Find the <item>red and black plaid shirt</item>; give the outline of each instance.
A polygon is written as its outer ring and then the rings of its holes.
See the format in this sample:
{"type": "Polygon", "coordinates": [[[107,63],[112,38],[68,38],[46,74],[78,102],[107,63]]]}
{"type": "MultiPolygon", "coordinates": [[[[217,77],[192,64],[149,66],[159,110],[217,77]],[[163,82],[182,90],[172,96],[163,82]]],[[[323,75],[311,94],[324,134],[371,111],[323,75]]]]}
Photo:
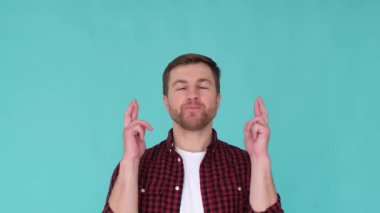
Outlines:
{"type": "MultiPolygon", "coordinates": [[[[200,166],[200,180],[202,200],[205,213],[233,212],[235,213],[254,212],[250,206],[249,197],[251,166],[250,158],[247,152],[222,141],[218,140],[215,130],[213,130],[213,138],[212,142],[207,148],[206,154],[200,166]]],[[[173,134],[171,129],[167,139],[159,144],[145,151],[140,161],[139,168],[138,186],[139,190],[138,206],[139,212],[179,212],[180,208],[182,191],[184,180],[184,170],[182,160],[179,154],[176,153],[173,141],[173,134]]],[[[111,192],[119,172],[119,164],[115,169],[112,177],[106,203],[104,208],[103,213],[113,213],[108,202],[111,192]]],[[[265,212],[270,213],[279,213],[283,212],[280,201],[280,197],[278,195],[278,201],[272,206],[268,208],[265,212]]]]}

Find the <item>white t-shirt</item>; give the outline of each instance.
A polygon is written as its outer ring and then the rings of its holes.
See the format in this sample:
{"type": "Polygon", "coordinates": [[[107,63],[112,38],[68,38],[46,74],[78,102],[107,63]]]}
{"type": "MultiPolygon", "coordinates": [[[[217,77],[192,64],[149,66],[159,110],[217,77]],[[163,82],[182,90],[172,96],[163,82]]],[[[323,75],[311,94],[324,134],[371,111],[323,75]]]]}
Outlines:
{"type": "Polygon", "coordinates": [[[200,165],[207,151],[201,152],[189,152],[176,147],[176,151],[181,157],[183,162],[184,168],[184,183],[182,193],[182,197],[180,209],[180,213],[202,213],[204,212],[201,193],[200,184],[200,165]]]}

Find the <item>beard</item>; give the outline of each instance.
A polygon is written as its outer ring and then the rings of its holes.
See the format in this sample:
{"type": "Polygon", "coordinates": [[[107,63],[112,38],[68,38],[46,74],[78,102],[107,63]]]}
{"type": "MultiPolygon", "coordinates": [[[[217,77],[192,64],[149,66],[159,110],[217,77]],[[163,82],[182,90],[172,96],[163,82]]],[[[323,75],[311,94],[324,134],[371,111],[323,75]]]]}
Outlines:
{"type": "Polygon", "coordinates": [[[197,131],[202,129],[208,125],[214,118],[216,114],[217,110],[217,106],[207,109],[206,109],[205,105],[197,101],[198,102],[189,102],[185,104],[181,105],[180,110],[176,110],[169,106],[169,113],[174,122],[175,122],[184,129],[190,131],[197,131]],[[199,109],[194,112],[192,111],[188,111],[186,110],[188,106],[199,107],[199,109]]]}

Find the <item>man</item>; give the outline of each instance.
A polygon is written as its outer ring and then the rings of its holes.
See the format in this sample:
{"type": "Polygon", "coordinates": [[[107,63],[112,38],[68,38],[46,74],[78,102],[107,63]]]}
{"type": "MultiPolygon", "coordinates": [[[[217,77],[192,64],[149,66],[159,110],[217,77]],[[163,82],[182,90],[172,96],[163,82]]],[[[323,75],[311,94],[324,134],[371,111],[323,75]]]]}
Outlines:
{"type": "Polygon", "coordinates": [[[244,135],[245,151],[219,140],[215,131],[211,126],[220,104],[220,70],[214,61],[208,57],[196,54],[185,54],[174,59],[166,68],[163,75],[163,99],[166,107],[173,121],[173,128],[169,131],[168,138],[150,149],[146,149],[144,138],[146,130],[152,131],[152,127],[148,122],[138,119],[139,106],[136,100],[132,101],[125,114],[125,124],[123,134],[124,155],[113,173],[107,200],[103,212],[129,212],[267,212],[283,212],[281,208],[280,199],[276,192],[272,177],[268,146],[270,131],[268,125],[268,114],[260,96],[254,103],[254,111],[255,117],[246,123],[244,129],[244,135]]]}

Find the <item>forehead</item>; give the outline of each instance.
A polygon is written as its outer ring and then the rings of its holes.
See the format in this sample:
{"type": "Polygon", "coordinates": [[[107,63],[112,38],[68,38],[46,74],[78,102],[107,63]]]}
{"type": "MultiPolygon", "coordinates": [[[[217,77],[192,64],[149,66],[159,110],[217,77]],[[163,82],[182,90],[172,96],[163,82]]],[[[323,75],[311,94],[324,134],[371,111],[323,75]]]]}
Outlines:
{"type": "Polygon", "coordinates": [[[203,63],[194,63],[196,64],[192,64],[180,65],[171,70],[169,80],[170,84],[178,80],[182,80],[190,82],[195,82],[200,79],[207,79],[214,83],[213,76],[211,68],[207,65],[203,63]]]}

